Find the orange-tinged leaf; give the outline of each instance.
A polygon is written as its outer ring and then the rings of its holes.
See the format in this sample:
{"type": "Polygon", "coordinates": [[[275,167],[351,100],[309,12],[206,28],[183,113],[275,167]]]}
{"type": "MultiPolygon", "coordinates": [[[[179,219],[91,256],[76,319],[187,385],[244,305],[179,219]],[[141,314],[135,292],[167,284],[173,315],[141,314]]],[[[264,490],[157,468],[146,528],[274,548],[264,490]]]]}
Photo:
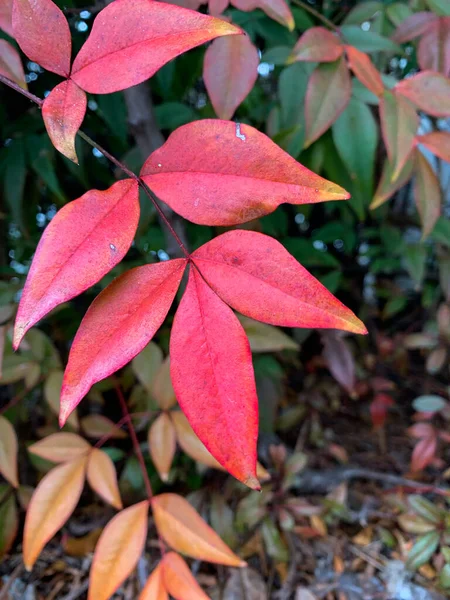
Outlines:
{"type": "Polygon", "coordinates": [[[434,154],[447,162],[450,162],[450,133],[445,131],[435,131],[424,135],[417,136],[418,143],[422,144],[434,154]]]}
{"type": "Polygon", "coordinates": [[[395,180],[392,179],[393,171],[393,165],[387,158],[385,161],[381,177],[376,191],[371,204],[370,205],[370,209],[376,209],[389,199],[393,194],[404,186],[412,177],[414,169],[414,161],[412,157],[407,161],[395,180]]]}
{"type": "Polygon", "coordinates": [[[88,454],[92,448],[88,442],[80,436],[74,433],[66,432],[61,432],[52,434],[37,442],[28,447],[28,451],[39,457],[56,463],[72,461],[88,454]]]}
{"type": "Polygon", "coordinates": [[[13,426],[6,418],[0,415],[0,473],[13,487],[17,488],[19,484],[18,479],[17,458],[18,446],[17,437],[13,426]]]}
{"type": "Polygon", "coordinates": [[[90,35],[75,59],[72,70],[72,79],[84,90],[91,93],[109,93],[125,89],[149,78],[162,66],[183,52],[220,36],[242,34],[241,30],[228,22],[162,2],[154,2],[147,0],[116,0],[100,12],[95,19],[90,35]]]}
{"type": "Polygon", "coordinates": [[[81,419],[80,424],[85,434],[89,437],[99,439],[106,435],[110,438],[123,439],[127,437],[126,431],[116,426],[113,421],[103,415],[95,414],[91,414],[81,419]]]}
{"type": "Polygon", "coordinates": [[[209,600],[209,598],[203,591],[193,576],[186,563],[179,555],[174,552],[170,552],[165,554],[161,562],[163,577],[163,581],[166,589],[175,600],[209,600]]]}
{"type": "Polygon", "coordinates": [[[172,420],[175,428],[177,440],[183,451],[195,460],[209,467],[221,470],[224,469],[212,455],[194,432],[183,412],[179,411],[174,411],[169,414],[172,420]]]}
{"type": "Polygon", "coordinates": [[[362,322],[340,302],[316,279],[296,261],[278,241],[266,235],[246,230],[234,230],[221,235],[200,247],[192,256],[195,263],[205,279],[221,298],[239,312],[251,318],[275,325],[290,327],[321,328],[336,328],[364,334],[366,329],[362,322]]]}
{"type": "Polygon", "coordinates": [[[94,383],[108,376],[126,364],[147,345],[164,320],[179,286],[186,263],[182,258],[170,261],[135,268],[120,276],[97,297],[90,307],[81,323],[72,345],[64,378],[61,399],[60,423],[64,424],[67,418],[94,383]]]}
{"type": "Polygon", "coordinates": [[[12,24],[14,37],[23,51],[29,59],[36,62],[44,68],[64,77],[68,77],[70,72],[71,50],[71,37],[68,23],[63,13],[52,0],[14,0],[12,12],[12,24]]]}
{"type": "Polygon", "coordinates": [[[175,428],[169,415],[164,412],[158,416],[149,428],[148,437],[148,442],[150,455],[159,475],[164,482],[168,481],[168,477],[173,459],[176,449],[176,439],[175,428]]]}
{"type": "Polygon", "coordinates": [[[47,132],[52,142],[56,149],[69,159],[78,164],[78,160],[75,149],[75,137],[83,121],[86,112],[87,100],[85,92],[72,81],[68,80],[56,86],[45,99],[42,108],[42,115],[47,132]]]}
{"type": "Polygon", "coordinates": [[[12,25],[12,12],[13,0],[3,0],[0,3],[0,28],[12,37],[14,37],[12,25]]]}
{"type": "Polygon", "coordinates": [[[83,488],[87,461],[87,456],[83,456],[72,461],[58,466],[45,475],[34,492],[26,516],[24,529],[23,548],[23,558],[26,569],[31,570],[41,551],[44,546],[64,524],[71,515],[77,504],[83,488]]]}
{"type": "Polygon", "coordinates": [[[292,14],[285,0],[231,0],[233,5],[240,10],[247,12],[252,11],[258,8],[264,11],[272,19],[287,27],[291,31],[293,31],[295,24],[292,14]]]}
{"type": "Polygon", "coordinates": [[[10,43],[3,39],[0,39],[0,74],[15,82],[21,87],[26,90],[27,86],[24,72],[20,55],[14,47],[10,43]]]}
{"type": "Polygon", "coordinates": [[[168,410],[176,404],[176,398],[170,375],[170,357],[168,356],[163,362],[157,372],[153,380],[151,388],[151,392],[153,396],[162,410],[168,410]]]}
{"type": "Polygon", "coordinates": [[[423,71],[419,73],[401,81],[394,88],[397,93],[401,94],[407,98],[420,109],[435,117],[445,117],[450,116],[450,79],[439,73],[431,71],[423,71]]]}
{"type": "Polygon", "coordinates": [[[345,59],[342,57],[334,62],[321,64],[315,69],[308,82],[305,103],[306,136],[305,147],[307,147],[322,135],[336,120],[346,107],[351,97],[351,79],[345,59]]]}
{"type": "Polygon", "coordinates": [[[87,470],[87,480],[92,489],[106,502],[117,509],[122,509],[122,503],[118,486],[116,470],[112,460],[106,453],[99,449],[93,448],[88,459],[87,470]]]}
{"type": "Polygon", "coordinates": [[[433,24],[437,22],[438,18],[434,13],[426,11],[421,11],[411,15],[403,21],[400,24],[397,28],[392,37],[394,42],[401,43],[411,40],[424,34],[433,24]]]}
{"type": "Polygon", "coordinates": [[[205,53],[203,75],[205,85],[211,102],[218,117],[222,119],[231,119],[235,111],[252,89],[257,79],[258,74],[259,56],[258,51],[246,34],[241,36],[227,36],[214,40],[205,53]]]}
{"type": "Polygon", "coordinates": [[[235,477],[250,487],[260,489],[256,476],[256,448],[258,425],[258,406],[250,347],[243,328],[232,311],[210,288],[195,268],[191,267],[188,284],[175,316],[170,340],[171,374],[173,385],[179,403],[195,432],[218,462],[235,477]]]}
{"type": "Polygon", "coordinates": [[[65,205],[56,215],[47,227],[38,245],[24,288],[17,315],[14,336],[14,347],[16,350],[26,331],[55,307],[81,293],[95,283],[115,266],[124,256],[130,247],[136,230],[139,216],[138,182],[129,179],[117,182],[105,191],[91,190],[78,199],[65,205]]]}
{"type": "Polygon", "coordinates": [[[344,48],[338,37],[323,27],[312,27],[305,32],[299,39],[293,49],[288,61],[290,63],[297,61],[318,62],[332,62],[337,60],[342,55],[344,48]]]}
{"type": "Polygon", "coordinates": [[[187,500],[177,494],[167,493],[155,496],[152,500],[152,507],[155,524],[159,533],[173,549],[190,557],[229,566],[245,566],[246,562],[237,557],[215,532],[200,516],[187,500]]]}
{"type": "Polygon", "coordinates": [[[353,46],[347,45],[345,46],[349,67],[360,82],[377,96],[381,96],[384,91],[384,85],[379,72],[370,59],[369,55],[359,50],[353,46]]]}
{"type": "Polygon", "coordinates": [[[168,594],[164,585],[163,576],[163,568],[161,562],[153,571],[149,577],[139,597],[139,600],[168,600],[168,594]]]}
{"type": "Polygon", "coordinates": [[[417,209],[419,213],[422,225],[422,231],[423,237],[427,237],[433,229],[441,213],[441,193],[439,181],[429,162],[418,149],[415,156],[416,166],[416,174],[414,186],[414,196],[417,209]]]}
{"type": "Polygon", "coordinates": [[[394,94],[386,90],[380,100],[380,116],[381,128],[389,159],[393,165],[392,181],[394,181],[399,176],[411,154],[415,146],[416,135],[419,125],[419,118],[412,104],[406,99],[400,95],[394,94]]]}
{"type": "Polygon", "coordinates": [[[302,204],[333,200],[349,199],[349,195],[344,189],[320,177],[301,165],[263,134],[250,126],[219,120],[200,120],[181,127],[171,134],[165,144],[148,158],[140,174],[156,195],[178,213],[194,223],[212,225],[232,225],[245,222],[273,212],[282,203],[302,204]]]}
{"type": "Polygon", "coordinates": [[[120,512],[107,524],[97,544],[91,569],[88,600],[108,600],[131,573],[135,567],[143,551],[147,535],[148,523],[148,501],[143,501],[120,512]]]}

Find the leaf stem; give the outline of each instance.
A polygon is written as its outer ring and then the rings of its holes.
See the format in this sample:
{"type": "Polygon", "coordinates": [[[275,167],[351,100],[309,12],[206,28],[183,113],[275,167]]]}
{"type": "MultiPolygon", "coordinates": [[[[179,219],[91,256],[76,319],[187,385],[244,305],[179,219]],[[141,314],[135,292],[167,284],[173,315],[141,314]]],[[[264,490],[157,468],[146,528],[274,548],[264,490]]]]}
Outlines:
{"type": "MultiPolygon", "coordinates": [[[[111,162],[131,178],[135,180],[153,204],[160,217],[181,249],[186,258],[190,259],[190,254],[173,227],[164,212],[159,205],[159,201],[154,193],[144,181],[124,164],[116,158],[96,142],[89,136],[80,129],[77,134],[91,146],[100,152],[111,162]]],[[[43,100],[20,87],[18,84],[0,74],[0,81],[24,96],[42,108],[43,100]]]]}
{"type": "Polygon", "coordinates": [[[302,8],[314,16],[320,21],[336,32],[341,35],[341,32],[338,26],[337,26],[330,20],[324,16],[318,11],[301,0],[290,0],[295,4],[302,8]]]}
{"type": "MultiPolygon", "coordinates": [[[[102,447],[108,440],[114,436],[114,431],[107,433],[100,438],[96,443],[94,447],[98,449],[102,447]]],[[[130,418],[134,418],[151,417],[154,413],[154,411],[147,411],[145,412],[128,413],[130,418]]],[[[128,415],[127,415],[114,424],[116,428],[120,428],[124,424],[128,422],[128,415]]]]}

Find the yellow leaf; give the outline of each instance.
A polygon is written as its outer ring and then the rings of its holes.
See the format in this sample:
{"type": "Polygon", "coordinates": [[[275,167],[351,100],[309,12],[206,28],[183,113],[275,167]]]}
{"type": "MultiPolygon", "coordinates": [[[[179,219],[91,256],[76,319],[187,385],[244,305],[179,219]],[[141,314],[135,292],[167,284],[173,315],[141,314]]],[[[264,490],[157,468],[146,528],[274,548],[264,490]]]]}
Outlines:
{"type": "Polygon", "coordinates": [[[239,315],[239,319],[246,333],[249,340],[252,352],[275,352],[287,349],[290,350],[299,350],[299,345],[293,339],[288,336],[279,328],[239,315]]]}
{"type": "Polygon", "coordinates": [[[0,472],[3,476],[13,487],[18,488],[17,456],[18,446],[16,433],[11,423],[4,417],[0,415],[0,472]]]}
{"type": "Polygon", "coordinates": [[[119,510],[123,507],[118,486],[116,470],[110,457],[104,452],[96,448],[93,448],[89,457],[87,468],[87,480],[92,489],[106,502],[119,510]]]}
{"type": "Polygon", "coordinates": [[[147,535],[148,521],[148,501],[143,501],[120,512],[106,526],[97,544],[91,569],[88,600],[108,600],[134,569],[143,551],[147,535]]]}
{"type": "Polygon", "coordinates": [[[152,500],[153,514],[156,526],[160,534],[169,545],[175,550],[191,557],[210,562],[233,566],[245,566],[246,563],[236,556],[215,532],[200,516],[187,500],[175,494],[168,493],[155,496],[152,500]]]}
{"type": "Polygon", "coordinates": [[[163,410],[167,410],[173,407],[177,402],[170,375],[170,358],[166,356],[166,358],[157,372],[154,379],[152,387],[152,393],[159,406],[163,410]]]}
{"type": "Polygon", "coordinates": [[[77,504],[83,488],[87,459],[87,455],[73,461],[58,466],[45,475],[34,492],[26,515],[23,544],[23,558],[26,569],[31,570],[43,547],[63,525],[71,515],[77,504]]]}
{"type": "Polygon", "coordinates": [[[148,437],[148,442],[150,454],[154,464],[162,480],[167,482],[170,469],[176,449],[176,434],[174,426],[171,419],[167,413],[161,413],[152,424],[149,430],[148,437]]]}
{"type": "Polygon", "coordinates": [[[175,428],[178,442],[185,453],[192,457],[195,460],[215,469],[224,470],[214,457],[210,453],[194,432],[183,412],[179,411],[174,411],[170,413],[175,428]]]}
{"type": "Polygon", "coordinates": [[[131,362],[132,369],[137,378],[148,391],[151,392],[153,383],[155,376],[163,361],[163,355],[162,351],[154,342],[150,342],[131,362]]]}
{"type": "Polygon", "coordinates": [[[91,445],[87,441],[77,434],[68,432],[61,432],[52,434],[37,442],[28,447],[28,451],[44,459],[57,463],[72,461],[80,457],[88,454],[91,449],[91,445]]]}
{"type": "Polygon", "coordinates": [[[92,438],[99,439],[107,435],[111,438],[120,439],[127,438],[127,433],[118,427],[108,418],[98,414],[92,414],[81,419],[81,426],[86,435],[92,438]]]}
{"type": "Polygon", "coordinates": [[[162,565],[160,563],[153,571],[147,581],[139,597],[139,600],[168,600],[168,594],[164,586],[162,565]]]}
{"type": "Polygon", "coordinates": [[[189,569],[182,557],[173,552],[170,552],[165,554],[161,562],[163,574],[163,578],[165,587],[171,596],[177,600],[209,600],[208,596],[202,590],[189,569]]]}

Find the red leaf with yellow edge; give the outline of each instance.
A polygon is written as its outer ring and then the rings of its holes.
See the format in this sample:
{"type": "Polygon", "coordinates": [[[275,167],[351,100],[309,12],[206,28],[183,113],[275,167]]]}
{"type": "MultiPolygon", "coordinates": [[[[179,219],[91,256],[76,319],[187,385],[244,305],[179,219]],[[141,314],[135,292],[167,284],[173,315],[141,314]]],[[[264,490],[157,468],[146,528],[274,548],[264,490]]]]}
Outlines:
{"type": "Polygon", "coordinates": [[[122,503],[118,486],[116,470],[112,460],[106,453],[99,449],[93,448],[89,456],[87,467],[87,480],[91,488],[107,503],[117,509],[122,509],[122,503]]]}
{"type": "Polygon", "coordinates": [[[164,555],[161,562],[164,583],[165,587],[171,596],[177,600],[209,600],[209,598],[202,590],[192,574],[183,558],[174,552],[169,552],[164,555]]]}
{"type": "Polygon", "coordinates": [[[182,258],[170,261],[135,268],[117,278],[92,303],[81,323],[72,345],[62,387],[61,398],[60,421],[62,425],[93,384],[107,377],[127,363],[145,347],[159,328],[164,320],[176,294],[186,263],[182,258]]]}
{"type": "Polygon", "coordinates": [[[139,219],[139,206],[138,185],[136,181],[130,179],[117,182],[105,191],[91,190],[78,199],[65,205],[56,215],[48,225],[38,245],[21,298],[16,319],[13,345],[16,350],[26,331],[55,307],[81,293],[97,282],[123,258],[132,243],[139,219]]]}
{"type": "Polygon", "coordinates": [[[441,213],[441,193],[439,181],[429,162],[418,149],[415,156],[416,168],[416,175],[414,185],[414,196],[416,205],[421,221],[423,238],[427,237],[432,231],[441,213]]]}
{"type": "Polygon", "coordinates": [[[0,28],[13,38],[14,36],[12,25],[12,12],[13,0],[3,0],[0,4],[0,28]]]}
{"type": "Polygon", "coordinates": [[[176,212],[195,223],[209,225],[232,225],[242,223],[271,213],[282,203],[302,204],[333,200],[349,199],[349,195],[343,188],[320,177],[301,165],[280,148],[266,136],[250,126],[219,120],[200,120],[181,127],[171,134],[165,144],[148,158],[141,172],[144,180],[158,196],[176,212]]]}
{"type": "Polygon", "coordinates": [[[80,87],[88,92],[105,94],[125,89],[144,81],[153,75],[158,69],[181,53],[220,36],[242,34],[241,30],[228,22],[162,2],[154,2],[150,0],[116,0],[100,12],[95,19],[90,35],[75,59],[72,70],[72,78],[80,87]]]}
{"type": "Polygon", "coordinates": [[[97,544],[91,568],[88,596],[88,600],[108,600],[131,573],[135,567],[143,551],[147,535],[148,523],[148,501],[143,501],[120,512],[107,524],[97,544]]]}
{"type": "Polygon", "coordinates": [[[349,66],[358,80],[373,93],[377,96],[381,96],[384,91],[384,85],[379,72],[370,59],[369,55],[359,50],[353,46],[347,45],[345,47],[349,66]]]}
{"type": "Polygon", "coordinates": [[[165,587],[163,577],[163,568],[161,562],[153,571],[147,581],[139,597],[139,600],[169,600],[168,594],[165,587]]]}
{"type": "Polygon", "coordinates": [[[148,435],[148,442],[150,455],[159,475],[164,482],[168,481],[168,477],[176,449],[176,438],[175,429],[170,416],[166,413],[161,413],[150,427],[148,435]]]}
{"type": "Polygon", "coordinates": [[[414,169],[414,161],[412,156],[407,161],[395,180],[392,179],[393,173],[393,165],[389,160],[385,160],[379,184],[370,205],[370,209],[376,209],[388,200],[393,194],[404,186],[412,177],[414,169]]]}
{"type": "Polygon", "coordinates": [[[88,454],[92,448],[88,442],[80,436],[74,433],[66,432],[58,432],[50,435],[28,447],[29,452],[46,460],[58,463],[72,461],[88,454]]]}
{"type": "Polygon", "coordinates": [[[71,515],[77,504],[83,488],[87,461],[87,455],[67,463],[57,466],[43,477],[33,495],[26,514],[23,543],[23,558],[26,569],[31,570],[43,547],[65,523],[71,515]]]}
{"type": "Polygon", "coordinates": [[[67,78],[70,72],[71,52],[71,37],[68,23],[63,13],[52,0],[13,0],[12,23],[14,36],[20,47],[30,60],[34,61],[47,70],[67,78]]]}
{"type": "Polygon", "coordinates": [[[26,90],[27,86],[24,72],[20,55],[14,47],[10,43],[3,39],[0,39],[0,74],[6,77],[16,83],[21,87],[26,90]]]}
{"type": "Polygon", "coordinates": [[[428,70],[437,71],[448,77],[450,76],[450,17],[440,17],[429,29],[423,36],[419,43],[417,52],[419,65],[422,70],[428,70]]]}
{"type": "Polygon", "coordinates": [[[56,86],[45,99],[42,108],[42,114],[47,132],[55,148],[69,159],[78,164],[78,160],[75,149],[75,137],[83,121],[86,112],[87,100],[85,92],[69,79],[56,86]]]}
{"type": "Polygon", "coordinates": [[[320,64],[313,72],[308,82],[305,103],[306,136],[305,147],[307,147],[322,135],[336,120],[346,107],[351,97],[351,78],[345,60],[342,56],[340,59],[334,62],[320,64]]]}
{"type": "Polygon", "coordinates": [[[439,73],[431,71],[423,71],[399,82],[394,88],[396,92],[404,96],[420,109],[435,117],[445,117],[450,116],[450,79],[439,73]]]}
{"type": "Polygon", "coordinates": [[[205,85],[211,102],[218,117],[222,119],[231,119],[236,109],[251,91],[257,79],[258,74],[259,56],[258,51],[246,34],[241,36],[227,36],[214,40],[205,53],[203,75],[205,85]]]}
{"type": "Polygon", "coordinates": [[[194,431],[219,463],[235,477],[255,490],[260,488],[256,475],[256,447],[258,427],[258,407],[250,346],[242,326],[232,311],[211,289],[195,268],[191,267],[188,284],[175,316],[170,340],[171,376],[176,396],[194,431]]]}
{"type": "Polygon", "coordinates": [[[419,125],[419,118],[415,109],[409,101],[400,95],[394,94],[386,90],[381,98],[379,107],[380,115],[381,129],[387,152],[390,161],[393,165],[392,180],[394,181],[400,174],[414,149],[416,140],[416,135],[419,125]]]}
{"type": "Polygon", "coordinates": [[[173,407],[177,402],[170,375],[170,358],[168,356],[161,365],[153,379],[151,389],[151,393],[161,409],[166,411],[173,407]]]}
{"type": "Polygon", "coordinates": [[[426,11],[421,11],[411,15],[403,21],[400,24],[392,36],[392,40],[398,43],[403,43],[420,36],[427,32],[433,24],[437,22],[438,18],[434,13],[426,11]]]}
{"type": "Polygon", "coordinates": [[[167,543],[176,551],[197,559],[229,566],[245,566],[246,562],[237,557],[215,532],[200,516],[187,500],[177,494],[167,493],[155,496],[151,502],[155,524],[159,533],[167,543]]]}
{"type": "Polygon", "coordinates": [[[366,329],[362,322],[303,267],[287,251],[278,241],[266,235],[246,230],[234,230],[221,235],[200,247],[192,256],[193,260],[205,279],[212,288],[225,302],[244,315],[274,325],[293,327],[342,329],[356,333],[366,333],[366,329]]]}
{"type": "Polygon", "coordinates": [[[96,439],[100,439],[106,436],[111,439],[123,439],[127,437],[127,432],[115,425],[115,423],[105,416],[97,414],[91,414],[81,419],[80,424],[86,436],[96,439]]]}
{"type": "Polygon", "coordinates": [[[434,154],[447,162],[450,162],[450,133],[445,131],[435,131],[424,135],[417,136],[417,142],[422,144],[434,154]]]}
{"type": "Polygon", "coordinates": [[[332,62],[337,60],[342,55],[344,48],[338,37],[323,27],[312,27],[305,32],[299,39],[294,47],[290,56],[288,62],[302,61],[311,62],[332,62]]]}
{"type": "Polygon", "coordinates": [[[295,24],[294,19],[287,3],[283,0],[231,0],[231,3],[240,10],[247,12],[252,11],[259,8],[265,12],[272,19],[287,27],[291,31],[293,31],[295,24]]]}
{"type": "Polygon", "coordinates": [[[8,419],[0,415],[0,473],[13,487],[17,488],[19,484],[18,479],[17,459],[18,447],[17,437],[14,428],[8,419]]]}

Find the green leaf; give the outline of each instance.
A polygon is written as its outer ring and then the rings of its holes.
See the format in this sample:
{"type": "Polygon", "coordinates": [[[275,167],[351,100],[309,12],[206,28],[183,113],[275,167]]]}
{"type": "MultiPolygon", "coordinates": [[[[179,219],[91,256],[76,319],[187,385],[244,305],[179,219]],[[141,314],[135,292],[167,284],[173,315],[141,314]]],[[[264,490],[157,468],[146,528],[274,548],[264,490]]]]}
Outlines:
{"type": "Polygon", "coordinates": [[[309,78],[313,69],[313,65],[299,62],[291,65],[284,69],[280,74],[278,92],[281,111],[281,125],[282,129],[301,125],[304,132],[304,109],[303,107],[309,78]]]}
{"type": "Polygon", "coordinates": [[[332,127],[333,139],[339,154],[349,173],[353,184],[352,196],[350,203],[360,220],[363,220],[373,195],[374,175],[375,155],[378,142],[378,128],[371,111],[365,104],[352,97],[348,105],[332,127]]]}
{"type": "Polygon", "coordinates": [[[415,410],[419,412],[435,413],[443,409],[447,404],[446,400],[439,395],[422,395],[417,397],[413,400],[412,405],[415,410]]]}
{"type": "Polygon", "coordinates": [[[309,240],[302,238],[286,238],[284,244],[286,248],[299,262],[308,267],[339,267],[340,265],[339,261],[332,255],[329,252],[317,250],[309,240]]]}
{"type": "Polygon", "coordinates": [[[289,562],[289,551],[278,529],[271,519],[266,518],[262,524],[261,531],[268,555],[278,562],[289,562]]]}
{"type": "Polygon", "coordinates": [[[312,240],[320,240],[326,244],[335,242],[337,240],[342,240],[344,243],[344,248],[345,252],[350,253],[354,250],[357,241],[357,237],[354,229],[343,223],[338,221],[331,221],[320,227],[312,232],[312,240]]]}
{"type": "Polygon", "coordinates": [[[443,514],[441,510],[433,505],[432,503],[422,496],[418,495],[412,495],[408,497],[408,502],[412,509],[420,516],[432,524],[437,525],[441,522],[443,518],[443,514]]]}
{"type": "Polygon", "coordinates": [[[442,546],[440,549],[445,561],[448,563],[450,563],[450,547],[446,546],[442,546]]]}
{"type": "Polygon", "coordinates": [[[12,141],[3,151],[2,155],[3,169],[3,182],[5,199],[11,211],[12,218],[18,227],[23,230],[23,215],[22,210],[23,198],[26,176],[26,162],[25,145],[23,139],[19,138],[12,141]]]}
{"type": "Polygon", "coordinates": [[[263,63],[267,63],[277,65],[285,65],[288,57],[289,57],[292,51],[292,48],[288,46],[277,46],[271,48],[267,50],[262,54],[261,61],[263,63]]]}
{"type": "Polygon", "coordinates": [[[395,4],[389,5],[386,9],[386,14],[393,24],[397,27],[406,19],[413,14],[413,11],[405,4],[398,2],[393,3],[395,4]]]}
{"type": "Polygon", "coordinates": [[[32,168],[38,177],[46,184],[48,188],[56,197],[60,204],[65,204],[67,200],[59,185],[58,179],[56,175],[55,166],[55,150],[46,134],[41,136],[30,136],[27,140],[27,147],[30,163],[32,168]]]}
{"type": "Polygon", "coordinates": [[[353,8],[348,13],[343,21],[344,24],[349,25],[359,25],[364,22],[372,19],[377,12],[383,10],[383,2],[375,0],[370,0],[368,1],[360,2],[353,8]]]}
{"type": "Polygon", "coordinates": [[[423,245],[417,244],[415,245],[407,245],[404,251],[404,259],[405,267],[416,285],[417,290],[421,288],[425,272],[426,262],[428,254],[428,248],[423,245]]]}
{"type": "Polygon", "coordinates": [[[180,126],[197,119],[198,117],[195,111],[190,107],[182,103],[176,102],[167,102],[155,107],[155,116],[161,129],[166,129],[173,130],[180,126]]]}
{"type": "Polygon", "coordinates": [[[442,569],[439,574],[439,582],[442,587],[446,589],[450,588],[450,564],[446,564],[442,569]]]}
{"type": "Polygon", "coordinates": [[[450,220],[441,216],[437,221],[435,226],[433,230],[430,234],[433,240],[450,248],[450,220]]]}
{"type": "Polygon", "coordinates": [[[362,83],[354,76],[352,79],[352,97],[357,100],[366,104],[375,105],[379,105],[379,98],[372,92],[362,83]]]}
{"type": "Polygon", "coordinates": [[[127,140],[128,131],[127,118],[127,111],[125,102],[123,92],[110,93],[112,94],[98,95],[96,98],[98,106],[98,114],[105,122],[113,135],[120,139],[121,142],[125,144],[127,140]]]}
{"type": "Polygon", "coordinates": [[[409,553],[406,565],[409,569],[414,570],[427,563],[433,555],[437,549],[439,544],[440,534],[436,531],[432,531],[420,537],[414,545],[409,553]]]}
{"type": "Polygon", "coordinates": [[[446,0],[425,0],[431,10],[436,14],[440,16],[450,16],[450,3],[446,0]]]}
{"type": "Polygon", "coordinates": [[[397,44],[391,41],[390,39],[372,31],[365,31],[356,25],[349,25],[345,24],[340,28],[347,43],[354,46],[358,49],[364,52],[369,53],[381,51],[402,54],[403,52],[401,47],[397,44]]]}
{"type": "MultiPolygon", "coordinates": [[[[10,493],[6,500],[2,501],[0,505],[0,559],[2,559],[10,550],[17,534],[18,526],[18,517],[16,504],[14,494],[10,493]]],[[[2,491],[6,486],[2,486],[2,491]]],[[[5,496],[2,492],[1,497],[5,496]]]]}

